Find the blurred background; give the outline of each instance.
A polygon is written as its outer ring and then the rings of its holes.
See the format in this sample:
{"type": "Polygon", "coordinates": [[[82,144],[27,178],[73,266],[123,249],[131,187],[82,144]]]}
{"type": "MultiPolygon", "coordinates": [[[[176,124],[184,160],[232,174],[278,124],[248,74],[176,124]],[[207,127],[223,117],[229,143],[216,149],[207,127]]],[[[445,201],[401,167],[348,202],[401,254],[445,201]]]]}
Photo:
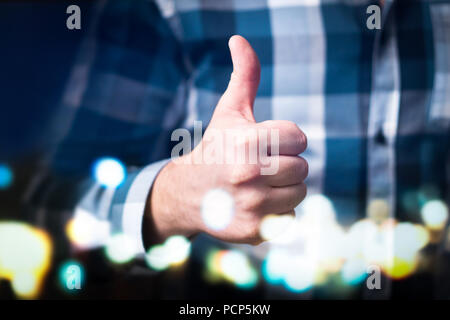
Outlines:
{"type": "MultiPolygon", "coordinates": [[[[120,235],[111,238],[105,246],[87,250],[82,245],[94,230],[100,232],[104,226],[79,212],[76,220],[72,212],[68,212],[64,227],[57,232],[41,225],[38,211],[31,212],[23,207],[33,176],[46,164],[55,144],[49,132],[50,122],[59,105],[83,38],[90,29],[93,1],[76,1],[83,13],[83,28],[74,32],[66,28],[66,8],[73,2],[62,1],[1,1],[0,6],[0,93],[1,101],[0,144],[0,299],[94,299],[103,298],[126,299],[200,299],[223,298],[246,299],[284,298],[291,299],[370,299],[375,293],[367,289],[368,267],[375,264],[380,267],[382,288],[389,287],[390,298],[450,298],[450,235],[447,226],[449,212],[444,198],[448,190],[435,185],[422,185],[403,196],[404,205],[416,213],[417,219],[411,222],[387,218],[388,205],[381,200],[369,203],[365,209],[367,218],[362,218],[349,225],[340,225],[331,199],[319,194],[308,198],[303,205],[303,215],[297,221],[270,217],[264,221],[261,232],[269,239],[283,233],[278,239],[279,246],[256,248],[256,255],[246,246],[231,247],[202,235],[192,240],[176,236],[149,250],[144,260],[135,261],[133,248],[127,248],[127,239],[120,235]],[[393,259],[386,261],[385,254],[389,249],[393,259]],[[294,252],[300,251],[308,253],[297,257],[294,252]],[[315,258],[307,259],[309,252],[315,258]]],[[[124,163],[115,158],[99,158],[93,172],[93,179],[105,180],[103,172],[122,180],[124,163]]]]}

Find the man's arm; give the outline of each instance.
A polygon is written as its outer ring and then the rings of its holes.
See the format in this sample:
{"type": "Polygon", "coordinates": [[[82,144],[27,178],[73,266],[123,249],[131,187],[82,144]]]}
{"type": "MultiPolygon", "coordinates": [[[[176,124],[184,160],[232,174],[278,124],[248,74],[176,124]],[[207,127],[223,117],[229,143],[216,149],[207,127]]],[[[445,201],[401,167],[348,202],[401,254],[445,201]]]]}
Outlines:
{"type": "Polygon", "coordinates": [[[191,153],[171,162],[162,169],[155,182],[147,203],[145,232],[149,234],[153,232],[161,240],[176,233],[189,237],[201,232],[205,232],[219,239],[232,242],[257,244],[262,240],[259,232],[260,222],[266,214],[294,214],[294,209],[306,195],[306,187],[304,183],[308,169],[307,162],[299,155],[306,149],[306,137],[294,123],[287,121],[268,121],[256,124],[253,114],[253,105],[260,79],[260,66],[256,54],[247,41],[239,36],[233,36],[229,42],[234,67],[228,87],[218,104],[202,141],[191,153]],[[212,219],[222,220],[220,206],[230,206],[233,212],[231,221],[220,228],[210,227],[204,220],[205,198],[210,190],[220,190],[229,195],[230,203],[218,203],[212,219]],[[278,139],[271,138],[268,142],[271,147],[276,144],[277,154],[266,154],[259,152],[259,157],[255,163],[250,163],[249,153],[262,149],[261,133],[267,134],[276,130],[278,139]],[[244,163],[226,162],[225,158],[229,153],[238,154],[244,152],[244,163]],[[225,143],[227,134],[234,130],[241,137],[252,132],[257,134],[225,143]],[[214,149],[216,160],[209,164],[206,158],[208,149],[214,149]],[[269,164],[275,169],[267,175],[263,174],[264,163],[269,164]],[[217,159],[217,152],[223,159],[217,159]]]}

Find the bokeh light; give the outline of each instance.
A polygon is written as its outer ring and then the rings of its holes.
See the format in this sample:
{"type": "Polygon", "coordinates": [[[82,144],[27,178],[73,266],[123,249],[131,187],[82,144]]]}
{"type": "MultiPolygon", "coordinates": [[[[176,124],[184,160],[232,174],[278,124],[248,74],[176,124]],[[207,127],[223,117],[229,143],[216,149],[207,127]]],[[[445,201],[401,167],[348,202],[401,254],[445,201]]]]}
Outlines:
{"type": "Polygon", "coordinates": [[[38,280],[34,274],[29,272],[18,272],[20,273],[16,273],[12,279],[12,287],[14,291],[18,296],[25,297],[30,297],[30,298],[35,296],[34,293],[37,287],[38,280]]]}
{"type": "Polygon", "coordinates": [[[363,219],[352,225],[346,235],[345,255],[344,253],[345,258],[349,259],[360,256],[364,257],[364,260],[370,263],[376,263],[383,259],[385,252],[384,239],[381,234],[381,231],[377,225],[370,219],[363,219]]]}
{"type": "Polygon", "coordinates": [[[104,245],[104,239],[108,238],[110,234],[110,229],[111,227],[109,221],[99,219],[92,213],[81,208],[76,208],[73,218],[69,220],[66,226],[66,234],[68,238],[75,247],[82,249],[86,249],[98,247],[104,245]]]}
{"type": "Polygon", "coordinates": [[[419,250],[425,247],[430,241],[430,236],[428,231],[424,226],[417,224],[414,225],[416,235],[416,239],[415,239],[417,247],[419,250]]]}
{"type": "Polygon", "coordinates": [[[275,240],[279,237],[285,234],[292,225],[294,223],[295,217],[291,215],[268,215],[263,218],[261,223],[260,230],[260,234],[262,238],[269,241],[271,240],[275,240]]]}
{"type": "Polygon", "coordinates": [[[448,209],[444,202],[437,200],[433,200],[426,202],[424,206],[422,207],[421,212],[422,218],[426,226],[431,229],[442,229],[447,221],[448,217],[448,209]]]}
{"type": "Polygon", "coordinates": [[[147,265],[151,268],[155,270],[160,271],[164,270],[170,267],[178,266],[184,263],[188,258],[190,254],[191,248],[191,244],[189,240],[185,237],[180,235],[175,235],[170,237],[162,244],[156,245],[151,247],[148,251],[145,257],[147,265]]]}
{"type": "Polygon", "coordinates": [[[267,282],[273,284],[277,284],[282,283],[285,275],[285,270],[286,266],[290,263],[291,258],[288,251],[282,248],[272,248],[267,254],[262,266],[262,272],[264,277],[267,282]]]}
{"type": "Polygon", "coordinates": [[[169,267],[170,263],[167,258],[167,255],[165,251],[165,247],[162,245],[156,245],[152,247],[148,250],[148,251],[145,258],[148,266],[153,269],[159,271],[166,269],[169,267]]]}
{"type": "Polygon", "coordinates": [[[13,175],[12,171],[8,166],[4,164],[0,164],[0,190],[5,189],[7,189],[12,183],[13,179],[13,175]]]}
{"type": "Polygon", "coordinates": [[[304,292],[310,289],[315,283],[316,276],[318,271],[316,265],[312,260],[302,256],[298,256],[292,258],[290,264],[288,264],[284,280],[286,288],[294,292],[299,293],[304,292]]]}
{"type": "Polygon", "coordinates": [[[137,252],[136,244],[130,237],[122,233],[118,233],[113,235],[109,238],[105,247],[105,253],[109,260],[114,263],[118,264],[122,264],[131,261],[135,256],[137,252]]]}
{"type": "Polygon", "coordinates": [[[405,260],[399,257],[394,257],[390,263],[386,265],[383,266],[383,270],[387,275],[393,279],[397,280],[405,278],[413,274],[417,266],[417,260],[405,260]]]}
{"type": "Polygon", "coordinates": [[[220,282],[223,278],[221,272],[221,268],[220,263],[222,255],[226,252],[223,250],[213,249],[208,252],[206,256],[206,268],[205,277],[208,281],[212,283],[216,283],[220,282]]]}
{"type": "Polygon", "coordinates": [[[241,288],[252,288],[257,284],[258,280],[257,272],[251,264],[247,256],[241,252],[235,250],[231,250],[225,252],[221,257],[220,262],[220,266],[222,273],[226,279],[233,283],[237,286],[241,288]]]}
{"type": "Polygon", "coordinates": [[[222,230],[226,228],[231,222],[234,215],[234,203],[233,199],[229,193],[221,189],[214,189],[207,192],[203,199],[202,203],[201,210],[203,221],[207,227],[213,230],[222,230]]]}
{"type": "Polygon", "coordinates": [[[164,245],[167,255],[167,259],[171,266],[182,264],[189,256],[191,248],[191,245],[189,241],[186,237],[177,235],[169,237],[166,241],[164,245]]]}
{"type": "Polygon", "coordinates": [[[48,235],[42,231],[20,222],[4,222],[0,224],[0,277],[11,281],[12,287],[16,295],[20,298],[36,298],[39,294],[43,280],[49,269],[52,251],[52,244],[48,235]]]}
{"type": "MultiPolygon", "coordinates": [[[[319,195],[315,195],[300,206],[300,217],[294,220],[290,229],[295,236],[291,241],[283,243],[270,242],[270,248],[264,259],[261,272],[266,282],[273,284],[283,284],[286,289],[295,292],[304,292],[315,286],[325,284],[339,276],[345,284],[353,286],[362,283],[367,277],[367,266],[376,265],[388,276],[394,279],[400,279],[410,276],[417,270],[420,257],[420,251],[430,243],[430,233],[423,225],[404,222],[399,223],[394,219],[389,217],[389,206],[385,200],[377,199],[370,202],[367,209],[367,217],[345,228],[338,224],[332,202],[326,197],[319,195]]],[[[442,212],[442,205],[431,209],[442,212]]],[[[436,220],[443,221],[442,213],[441,218],[436,220]]],[[[264,227],[262,223],[261,233],[264,227]]]]}
{"type": "Polygon", "coordinates": [[[221,280],[224,280],[242,289],[249,289],[254,287],[258,282],[258,273],[245,254],[237,250],[212,250],[207,256],[207,272],[206,276],[209,281],[213,282],[217,282],[221,280]]]}
{"type": "Polygon", "coordinates": [[[399,223],[395,226],[394,233],[394,255],[404,261],[408,261],[412,263],[415,259],[418,251],[425,246],[428,240],[427,232],[411,223],[399,223]]]}
{"type": "Polygon", "coordinates": [[[367,266],[364,260],[358,257],[356,257],[346,261],[343,265],[341,272],[342,279],[348,284],[355,285],[361,283],[367,276],[366,270],[367,266]]]}
{"type": "Polygon", "coordinates": [[[305,198],[305,200],[301,203],[300,207],[303,214],[302,218],[306,220],[311,220],[317,223],[333,223],[336,219],[336,215],[334,207],[332,203],[326,196],[319,194],[315,194],[305,198]]]}
{"type": "Polygon", "coordinates": [[[116,188],[122,184],[126,178],[126,169],[124,165],[120,160],[113,158],[102,158],[97,160],[94,164],[93,169],[93,174],[96,182],[105,187],[110,188],[116,188]]]}

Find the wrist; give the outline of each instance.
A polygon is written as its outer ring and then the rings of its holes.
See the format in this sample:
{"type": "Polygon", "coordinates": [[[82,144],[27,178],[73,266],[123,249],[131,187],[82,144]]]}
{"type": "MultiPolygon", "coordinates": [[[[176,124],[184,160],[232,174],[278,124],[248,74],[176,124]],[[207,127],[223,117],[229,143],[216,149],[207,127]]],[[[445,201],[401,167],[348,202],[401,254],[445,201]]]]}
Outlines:
{"type": "Polygon", "coordinates": [[[143,228],[144,238],[151,241],[144,241],[149,242],[158,243],[162,242],[167,238],[173,235],[182,235],[190,238],[199,232],[196,222],[194,218],[196,215],[194,211],[196,206],[191,202],[192,198],[185,194],[190,187],[186,184],[191,180],[186,175],[187,170],[183,170],[182,164],[170,161],[161,171],[155,179],[152,189],[148,196],[143,228]]]}

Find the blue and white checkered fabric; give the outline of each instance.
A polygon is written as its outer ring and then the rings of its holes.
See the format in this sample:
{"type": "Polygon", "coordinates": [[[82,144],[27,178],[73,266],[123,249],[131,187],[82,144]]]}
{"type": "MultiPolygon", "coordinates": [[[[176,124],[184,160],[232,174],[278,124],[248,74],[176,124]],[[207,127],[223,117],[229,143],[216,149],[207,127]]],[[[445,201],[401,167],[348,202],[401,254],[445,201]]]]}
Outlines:
{"type": "MultiPolygon", "coordinates": [[[[258,54],[262,67],[261,82],[254,108],[257,121],[279,119],[295,121],[308,137],[308,150],[304,153],[311,167],[307,182],[309,194],[322,193],[333,202],[340,222],[346,225],[365,216],[368,202],[373,199],[383,199],[389,204],[391,215],[400,220],[418,221],[417,206],[402,201],[409,193],[435,189],[434,197],[448,200],[450,175],[450,1],[384,1],[382,30],[368,30],[366,8],[378,1],[354,0],[117,0],[98,2],[91,30],[80,51],[51,133],[57,140],[49,175],[43,178],[32,200],[38,208],[70,212],[79,206],[112,224],[112,231],[128,233],[142,249],[141,222],[146,199],[154,178],[169,157],[173,144],[170,140],[171,131],[181,127],[192,128],[194,121],[199,120],[206,126],[220,97],[227,85],[232,68],[227,42],[231,35],[240,34],[248,40],[258,54]],[[90,176],[91,163],[104,155],[120,158],[129,168],[128,180],[114,192],[95,185],[90,176]]],[[[57,219],[49,214],[47,219],[57,219]]]]}

